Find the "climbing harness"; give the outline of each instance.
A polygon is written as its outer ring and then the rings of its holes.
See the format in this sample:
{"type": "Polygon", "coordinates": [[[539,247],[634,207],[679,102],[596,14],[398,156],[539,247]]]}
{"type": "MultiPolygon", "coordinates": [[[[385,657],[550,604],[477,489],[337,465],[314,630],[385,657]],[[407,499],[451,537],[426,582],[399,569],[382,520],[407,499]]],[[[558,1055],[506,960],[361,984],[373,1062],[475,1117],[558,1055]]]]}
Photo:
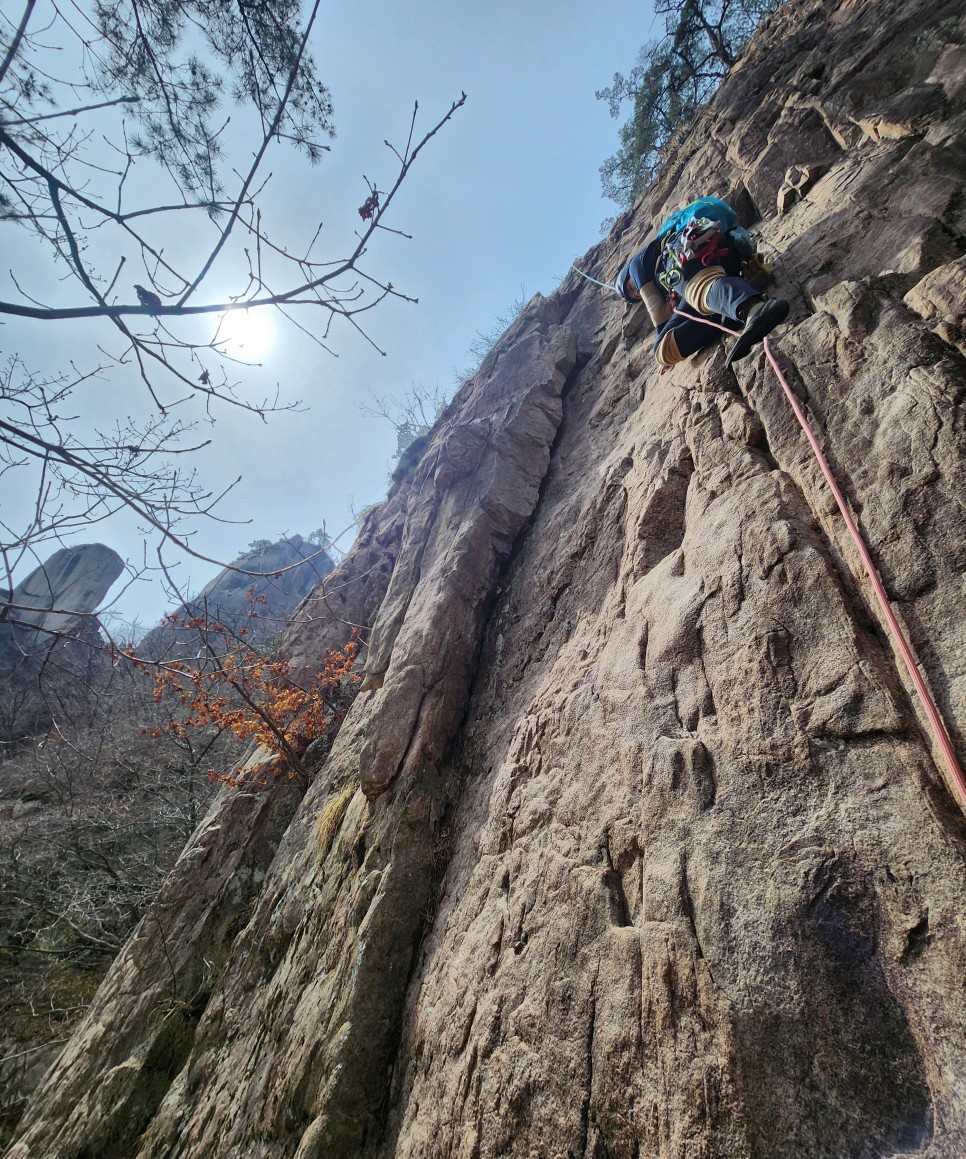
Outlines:
{"type": "Polygon", "coordinates": [[[706,217],[694,217],[677,232],[663,234],[661,252],[656,264],[655,281],[673,301],[677,288],[684,279],[684,266],[690,264],[694,269],[694,262],[705,268],[714,265],[730,253],[728,235],[722,233],[722,227],[716,220],[706,217]]]}
{"type": "MultiPolygon", "coordinates": [[[[944,722],[920,672],[918,661],[899,624],[866,543],[850,512],[825,456],[795,395],[782,372],[766,337],[762,340],[765,354],[807,438],[815,458],[833,494],[840,512],[855,544],[890,632],[930,723],[936,741],[943,756],[962,809],[966,812],[966,777],[956,755],[944,722]]],[[[727,328],[706,318],[696,319],[690,314],[683,314],[691,320],[699,320],[730,334],[727,328]]]]}

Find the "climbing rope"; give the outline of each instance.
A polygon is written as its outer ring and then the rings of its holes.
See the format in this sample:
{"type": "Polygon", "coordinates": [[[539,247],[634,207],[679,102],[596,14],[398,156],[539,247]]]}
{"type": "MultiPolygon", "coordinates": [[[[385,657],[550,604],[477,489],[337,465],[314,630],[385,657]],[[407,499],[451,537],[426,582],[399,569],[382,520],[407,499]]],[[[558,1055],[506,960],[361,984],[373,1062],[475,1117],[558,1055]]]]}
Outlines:
{"type": "Polygon", "coordinates": [[[619,293],[614,286],[600,281],[581,270],[576,265],[572,265],[571,269],[590,282],[610,291],[615,294],[619,293]]]}
{"type": "MultiPolygon", "coordinates": [[[[790,387],[775,358],[767,338],[762,342],[767,358],[807,438],[815,457],[832,492],[842,516],[856,546],[891,634],[929,720],[936,741],[942,753],[962,808],[966,813],[966,777],[956,755],[943,720],[920,672],[918,661],[899,624],[866,543],[850,512],[825,456],[794,393],[790,387]]],[[[733,331],[706,318],[696,319],[694,315],[675,310],[685,318],[702,321],[733,336],[733,331]]]]}

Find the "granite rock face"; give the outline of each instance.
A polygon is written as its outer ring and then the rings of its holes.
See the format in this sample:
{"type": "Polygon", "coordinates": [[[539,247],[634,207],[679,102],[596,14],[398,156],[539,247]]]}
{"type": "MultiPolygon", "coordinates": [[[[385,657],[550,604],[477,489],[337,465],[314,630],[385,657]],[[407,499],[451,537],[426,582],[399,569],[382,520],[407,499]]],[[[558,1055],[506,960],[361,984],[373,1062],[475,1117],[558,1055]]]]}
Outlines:
{"type": "Polygon", "coordinates": [[[1,731],[8,742],[19,726],[28,729],[49,721],[49,711],[37,684],[42,671],[49,682],[59,679],[61,688],[68,692],[81,674],[109,666],[95,612],[124,569],[124,561],[114,550],[102,544],[85,544],[60,549],[32,572],[11,591],[0,593],[0,687],[3,702],[1,731]],[[52,676],[59,669],[61,678],[52,676]]]}
{"type": "MultiPolygon", "coordinates": [[[[535,299],[400,468],[386,503],[370,515],[355,549],[303,607],[288,643],[304,666],[358,624],[368,629],[367,680],[306,796],[223,794],[187,847],[155,910],[131,936],[83,1024],[29,1106],[10,1156],[285,1159],[541,1156],[741,1159],[959,1156],[966,1152],[966,828],[828,491],[781,391],[759,353],[726,371],[721,344],[662,375],[652,361],[646,318],[572,275],[550,299],[535,299]]],[[[864,532],[961,757],[966,756],[966,516],[962,263],[966,245],[966,14],[954,3],[792,0],[771,18],[641,205],[581,265],[603,281],[671,209],[704,192],[730,198],[774,265],[793,312],[774,343],[864,532]]]]}
{"type": "MultiPolygon", "coordinates": [[[[187,614],[222,623],[234,632],[244,630],[249,643],[262,645],[274,642],[280,638],[297,607],[334,568],[329,552],[296,534],[274,542],[256,541],[248,551],[223,570],[188,602],[187,614]]],[[[206,652],[205,638],[192,628],[164,622],[152,629],[139,644],[139,653],[151,659],[186,659],[206,652]]]]}
{"type": "Polygon", "coordinates": [[[77,622],[95,611],[123,570],[124,562],[114,550],[102,544],[85,544],[60,549],[16,586],[12,594],[10,620],[23,627],[42,630],[46,634],[64,632],[76,627],[77,622]]]}

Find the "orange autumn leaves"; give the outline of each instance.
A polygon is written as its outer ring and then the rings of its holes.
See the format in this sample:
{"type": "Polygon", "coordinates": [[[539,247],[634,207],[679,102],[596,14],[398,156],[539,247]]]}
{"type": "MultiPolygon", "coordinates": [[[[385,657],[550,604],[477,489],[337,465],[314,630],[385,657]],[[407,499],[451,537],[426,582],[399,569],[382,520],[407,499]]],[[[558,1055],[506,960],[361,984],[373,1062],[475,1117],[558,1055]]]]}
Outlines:
{"type": "MultiPolygon", "coordinates": [[[[229,730],[239,739],[256,744],[272,755],[250,770],[244,766],[227,773],[209,770],[210,779],[235,787],[264,788],[281,775],[291,780],[308,780],[302,759],[309,745],[344,717],[352,698],[353,686],[360,679],[352,670],[359,649],[355,637],[342,648],[328,652],[312,681],[305,686],[293,680],[290,663],[267,658],[245,641],[246,632],[234,633],[223,625],[204,616],[173,615],[167,619],[171,628],[192,630],[202,639],[207,653],[203,662],[167,661],[153,669],[155,703],[177,705],[168,724],[146,731],[159,738],[166,730],[183,740],[190,730],[212,728],[229,730]]],[[[145,662],[134,660],[139,669],[149,670],[145,662]]]]}

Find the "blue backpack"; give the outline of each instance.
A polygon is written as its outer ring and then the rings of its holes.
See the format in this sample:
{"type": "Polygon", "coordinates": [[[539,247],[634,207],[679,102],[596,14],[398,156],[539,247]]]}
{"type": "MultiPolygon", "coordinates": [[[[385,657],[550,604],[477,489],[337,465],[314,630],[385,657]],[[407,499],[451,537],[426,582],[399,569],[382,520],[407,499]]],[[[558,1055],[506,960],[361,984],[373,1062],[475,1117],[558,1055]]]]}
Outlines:
{"type": "Polygon", "coordinates": [[[655,279],[669,295],[673,295],[683,275],[682,268],[684,263],[699,259],[704,266],[726,254],[729,248],[734,249],[745,264],[755,254],[755,246],[747,232],[739,226],[736,212],[721,199],[703,196],[671,215],[661,226],[658,232],[658,239],[661,243],[661,255],[658,261],[655,279]]]}
{"type": "Polygon", "coordinates": [[[709,197],[703,197],[678,210],[664,221],[657,234],[659,239],[673,233],[678,234],[693,220],[699,217],[713,220],[719,223],[722,236],[726,236],[738,227],[738,216],[728,204],[719,198],[709,197]]]}

